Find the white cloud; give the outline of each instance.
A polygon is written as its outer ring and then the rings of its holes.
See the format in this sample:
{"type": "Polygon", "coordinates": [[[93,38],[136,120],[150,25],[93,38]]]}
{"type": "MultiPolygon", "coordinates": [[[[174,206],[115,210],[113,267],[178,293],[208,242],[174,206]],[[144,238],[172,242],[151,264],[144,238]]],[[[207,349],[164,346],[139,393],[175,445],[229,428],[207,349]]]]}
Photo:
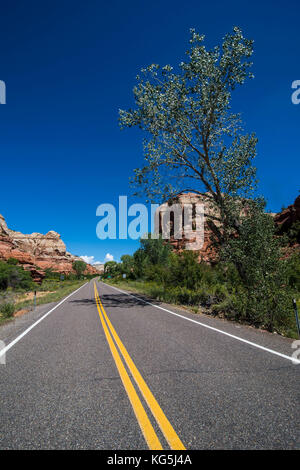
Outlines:
{"type": "Polygon", "coordinates": [[[114,260],[114,256],[112,254],[108,253],[105,256],[104,261],[95,261],[95,257],[93,256],[84,255],[80,256],[81,259],[88,264],[95,265],[100,265],[104,264],[109,261],[113,261],[114,260]]]}
{"type": "Polygon", "coordinates": [[[94,262],[94,256],[91,256],[84,255],[80,256],[81,259],[88,264],[93,264],[94,262]]]}
{"type": "Polygon", "coordinates": [[[104,260],[104,263],[109,261],[113,261],[114,260],[114,256],[112,255],[113,254],[107,253],[104,260]]]}

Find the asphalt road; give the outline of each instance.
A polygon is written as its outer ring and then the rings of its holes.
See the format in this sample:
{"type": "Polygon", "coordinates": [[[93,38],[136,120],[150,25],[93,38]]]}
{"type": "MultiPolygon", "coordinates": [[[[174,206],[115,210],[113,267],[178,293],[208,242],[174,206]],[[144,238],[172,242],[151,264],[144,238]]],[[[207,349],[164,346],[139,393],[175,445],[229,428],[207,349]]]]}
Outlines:
{"type": "Polygon", "coordinates": [[[294,365],[289,359],[292,353],[291,340],[247,327],[201,315],[195,315],[178,308],[159,304],[162,309],[146,303],[102,283],[91,281],[72,295],[45,317],[50,308],[46,306],[9,326],[0,328],[0,337],[10,349],[6,352],[6,364],[0,364],[0,449],[181,449],[299,449],[299,365],[294,365]],[[41,319],[38,323],[20,339],[21,334],[41,319]]]}

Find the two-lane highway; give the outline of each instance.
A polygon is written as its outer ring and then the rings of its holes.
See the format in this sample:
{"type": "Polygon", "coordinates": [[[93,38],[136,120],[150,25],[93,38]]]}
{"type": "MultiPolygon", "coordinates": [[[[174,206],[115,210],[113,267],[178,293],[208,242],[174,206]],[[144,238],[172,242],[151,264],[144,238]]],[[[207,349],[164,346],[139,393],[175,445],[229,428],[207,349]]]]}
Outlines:
{"type": "Polygon", "coordinates": [[[155,306],[138,296],[131,296],[111,286],[92,281],[78,290],[50,312],[8,339],[0,328],[0,338],[7,343],[6,365],[0,364],[0,421],[0,449],[241,449],[298,448],[299,422],[299,367],[290,360],[292,352],[291,341],[268,333],[205,316],[194,315],[177,308],[164,305],[155,306]]]}

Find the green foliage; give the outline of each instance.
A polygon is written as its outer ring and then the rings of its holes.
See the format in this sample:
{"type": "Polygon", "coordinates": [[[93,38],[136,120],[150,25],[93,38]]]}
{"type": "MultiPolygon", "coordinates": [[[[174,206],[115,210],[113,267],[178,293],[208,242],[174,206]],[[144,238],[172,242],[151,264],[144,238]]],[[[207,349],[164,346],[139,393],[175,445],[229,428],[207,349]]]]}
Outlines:
{"type": "Polygon", "coordinates": [[[73,262],[72,267],[74,271],[75,271],[78,278],[79,279],[80,279],[86,268],[86,263],[84,261],[80,260],[77,260],[73,262]]]}
{"type": "Polygon", "coordinates": [[[126,275],[127,278],[133,278],[134,261],[133,256],[128,255],[125,255],[121,256],[121,264],[122,262],[121,269],[121,273],[126,275]]]}
{"type": "MultiPolygon", "coordinates": [[[[68,281],[68,280],[72,281],[77,279],[77,275],[72,272],[68,273],[63,273],[54,271],[50,268],[45,269],[45,280],[54,280],[62,282],[68,281]],[[62,278],[63,275],[63,280],[62,278]]],[[[84,278],[89,279],[91,279],[97,276],[96,274],[86,274],[88,273],[84,274],[84,278]]]]}
{"type": "Polygon", "coordinates": [[[140,241],[141,245],[141,249],[143,253],[143,255],[147,260],[147,262],[153,264],[153,265],[158,264],[165,264],[168,262],[169,256],[171,252],[171,248],[169,244],[160,237],[156,239],[152,239],[150,234],[148,234],[148,238],[141,239],[140,241]]]}
{"type": "Polygon", "coordinates": [[[289,230],[287,235],[289,240],[290,244],[300,243],[300,221],[298,220],[292,224],[289,230]]]}
{"type": "Polygon", "coordinates": [[[150,233],[147,238],[140,240],[141,246],[133,255],[133,264],[131,277],[138,279],[144,278],[151,280],[157,280],[158,282],[162,282],[166,275],[166,270],[169,264],[169,262],[171,251],[170,245],[161,239],[163,238],[151,239],[150,233]]]}
{"type": "MultiPolygon", "coordinates": [[[[261,199],[251,200],[256,184],[256,170],[252,163],[256,153],[256,136],[243,133],[240,115],[231,113],[232,91],[252,76],[250,58],[253,51],[253,41],[244,37],[240,28],[235,27],[232,33],[226,35],[221,46],[207,50],[204,44],[204,37],[191,30],[190,48],[187,52],[187,58],[176,71],[169,65],[161,67],[155,63],[143,70],[134,89],[135,109],[119,111],[121,128],[137,126],[145,132],[144,151],[145,159],[144,166],[135,170],[134,182],[139,193],[144,192],[150,200],[157,202],[165,201],[183,191],[206,192],[206,208],[210,209],[206,219],[220,254],[220,262],[213,268],[198,263],[195,255],[190,251],[175,256],[162,240],[141,240],[141,246],[130,259],[130,278],[150,282],[153,297],[160,299],[168,299],[188,305],[198,305],[213,306],[214,312],[269,329],[281,331],[292,329],[291,298],[299,289],[299,259],[288,262],[281,259],[280,245],[271,216],[264,213],[264,203],[261,199]]],[[[292,226],[287,235],[289,242],[299,241],[299,222],[292,226]]]]}
{"type": "Polygon", "coordinates": [[[220,245],[234,231],[238,230],[239,220],[244,198],[252,194],[256,184],[256,170],[252,163],[256,153],[256,136],[244,134],[240,115],[231,113],[232,92],[249,78],[252,78],[250,58],[253,52],[253,41],[244,37],[240,28],[234,27],[232,32],[225,35],[222,45],[208,50],[204,44],[204,37],[191,30],[190,45],[186,61],[181,62],[177,71],[168,65],[162,67],[154,63],[142,71],[137,78],[138,82],[134,89],[135,109],[127,111],[120,110],[120,123],[122,128],[137,126],[145,132],[144,148],[145,162],[144,166],[135,170],[134,184],[139,192],[146,193],[148,199],[156,202],[165,201],[182,191],[206,192],[208,204],[215,210],[217,218],[210,218],[210,223],[216,240],[220,245]],[[222,230],[219,229],[221,221],[222,230]]]}
{"type": "Polygon", "coordinates": [[[136,279],[140,279],[144,277],[146,269],[147,269],[147,259],[146,259],[144,251],[140,248],[135,252],[133,256],[134,262],[134,275],[136,279]]]}
{"type": "Polygon", "coordinates": [[[30,272],[24,270],[23,266],[18,266],[14,264],[10,264],[0,260],[0,290],[4,290],[9,287],[29,290],[33,287],[33,282],[31,277],[30,272]]]}
{"type": "Polygon", "coordinates": [[[291,289],[300,293],[300,259],[299,252],[296,252],[295,254],[286,260],[288,283],[291,289]]]}
{"type": "Polygon", "coordinates": [[[13,316],[15,309],[15,305],[12,303],[6,303],[2,305],[0,305],[0,312],[3,318],[9,318],[13,316]]]}
{"type": "Polygon", "coordinates": [[[123,256],[121,264],[113,263],[110,273],[115,282],[121,283],[120,274],[125,271],[129,274],[126,281],[130,286],[136,286],[138,291],[144,292],[154,299],[171,303],[185,305],[198,310],[199,307],[209,308],[212,314],[221,315],[229,319],[244,322],[273,331],[277,331],[292,336],[296,336],[295,323],[291,300],[294,296],[299,297],[300,287],[300,261],[297,255],[287,260],[282,260],[279,240],[274,235],[273,219],[262,211],[257,204],[253,204],[248,216],[242,222],[240,228],[240,236],[230,238],[222,251],[222,261],[213,266],[198,262],[197,255],[194,251],[185,251],[179,254],[173,253],[168,247],[167,251],[161,250],[161,242],[146,240],[141,242],[141,247],[131,256],[123,256]],[[157,246],[159,253],[154,253],[157,246]]]}
{"type": "Polygon", "coordinates": [[[202,279],[202,266],[198,262],[197,257],[197,253],[190,251],[185,251],[177,256],[176,255],[171,258],[172,262],[170,268],[170,275],[171,281],[173,285],[178,285],[186,287],[188,289],[196,289],[200,286],[202,279]]]}
{"type": "Polygon", "coordinates": [[[19,264],[19,261],[15,258],[12,257],[8,258],[6,262],[11,265],[15,265],[19,264]]]}
{"type": "Polygon", "coordinates": [[[116,261],[109,261],[104,264],[104,272],[103,276],[104,278],[113,277],[120,275],[121,269],[121,268],[116,261]]]}
{"type": "Polygon", "coordinates": [[[249,214],[241,222],[239,229],[239,236],[231,238],[224,247],[222,254],[223,259],[232,262],[236,267],[242,281],[242,286],[239,291],[239,301],[234,304],[240,318],[258,326],[263,326],[271,331],[279,327],[281,321],[285,322],[284,315],[290,315],[291,309],[291,293],[288,288],[288,273],[286,261],[281,260],[280,242],[275,235],[275,229],[273,219],[270,215],[264,213],[261,206],[254,204],[249,207],[249,214]]]}
{"type": "MultiPolygon", "coordinates": [[[[44,279],[40,286],[35,285],[34,288],[39,291],[46,292],[48,294],[41,296],[37,297],[36,301],[37,305],[43,304],[51,302],[55,302],[59,300],[84,284],[87,281],[78,279],[72,280],[68,279],[63,282],[53,279],[44,279]]],[[[33,300],[22,300],[16,299],[15,310],[21,309],[32,308],[33,300]]]]}
{"type": "Polygon", "coordinates": [[[45,268],[45,279],[54,279],[59,280],[61,274],[58,272],[53,271],[51,268],[47,268],[46,270],[45,268]]]}

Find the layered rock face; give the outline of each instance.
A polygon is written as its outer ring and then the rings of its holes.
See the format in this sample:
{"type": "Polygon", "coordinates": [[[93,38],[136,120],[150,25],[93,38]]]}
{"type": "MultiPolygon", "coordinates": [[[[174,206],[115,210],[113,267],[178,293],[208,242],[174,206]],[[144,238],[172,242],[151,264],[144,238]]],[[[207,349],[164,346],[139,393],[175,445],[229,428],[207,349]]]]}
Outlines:
{"type": "MultiPolygon", "coordinates": [[[[207,222],[208,218],[204,217],[204,233],[202,234],[198,231],[195,222],[195,208],[197,204],[203,204],[206,215],[214,216],[218,216],[215,210],[210,205],[207,193],[197,194],[191,193],[181,193],[169,203],[165,203],[160,206],[158,210],[159,214],[158,229],[159,233],[163,234],[163,226],[167,226],[170,231],[170,242],[174,250],[180,252],[188,248],[197,251],[199,260],[209,263],[216,262],[217,254],[212,244],[212,232],[207,222]],[[183,236],[180,238],[176,237],[176,222],[172,213],[170,215],[170,204],[174,205],[178,205],[182,220],[184,222],[184,211],[186,206],[192,206],[192,221],[189,225],[184,224],[184,228],[181,232],[183,236]]],[[[277,214],[269,214],[274,217],[274,221],[278,228],[278,233],[282,234],[287,232],[295,222],[300,221],[300,194],[293,204],[289,206],[281,212],[277,214]]],[[[244,208],[243,212],[246,216],[246,211],[244,208]]],[[[177,225],[179,220],[177,215],[177,225]]],[[[215,225],[219,225],[215,220],[215,225]]]]}
{"type": "MultiPolygon", "coordinates": [[[[216,261],[216,252],[212,244],[212,233],[205,216],[203,230],[201,228],[201,223],[199,218],[200,226],[197,226],[197,205],[203,204],[204,212],[213,216],[218,216],[209,203],[208,195],[204,193],[201,195],[189,192],[190,193],[182,193],[172,200],[172,207],[178,206],[179,212],[175,209],[177,220],[177,224],[174,218],[173,212],[169,213],[170,209],[170,203],[165,203],[160,206],[158,210],[159,214],[159,233],[163,235],[163,231],[169,224],[170,236],[169,241],[175,251],[181,252],[186,249],[190,249],[198,253],[199,261],[210,263],[216,261]],[[190,211],[190,220],[186,224],[185,211],[190,211]],[[181,232],[181,238],[177,237],[181,232]],[[179,224],[183,226],[175,227],[179,224]],[[176,234],[178,228],[178,233],[176,234]]],[[[219,224],[215,222],[217,226],[219,224]]]]}
{"type": "Polygon", "coordinates": [[[289,205],[288,207],[279,213],[275,215],[274,220],[276,224],[278,227],[280,233],[286,233],[291,227],[294,223],[300,221],[300,194],[295,200],[293,204],[289,205]]]}
{"type": "Polygon", "coordinates": [[[277,226],[277,235],[288,235],[288,246],[284,247],[283,251],[284,253],[284,257],[288,257],[296,253],[300,254],[300,194],[295,200],[293,204],[290,205],[279,213],[274,216],[274,221],[277,226]]]}
{"type": "Polygon", "coordinates": [[[104,272],[104,264],[98,263],[99,264],[94,264],[93,267],[98,272],[101,274],[104,272]]]}
{"type": "MultiPolygon", "coordinates": [[[[15,258],[22,264],[25,269],[30,270],[34,279],[37,280],[44,275],[39,271],[49,268],[54,271],[67,274],[73,271],[72,268],[73,261],[81,259],[66,252],[66,247],[59,234],[54,231],[50,231],[45,235],[39,233],[25,234],[11,230],[7,226],[4,217],[0,214],[0,259],[6,260],[11,257],[15,258]]],[[[95,274],[98,272],[91,265],[87,265],[86,273],[95,274]]]]}

